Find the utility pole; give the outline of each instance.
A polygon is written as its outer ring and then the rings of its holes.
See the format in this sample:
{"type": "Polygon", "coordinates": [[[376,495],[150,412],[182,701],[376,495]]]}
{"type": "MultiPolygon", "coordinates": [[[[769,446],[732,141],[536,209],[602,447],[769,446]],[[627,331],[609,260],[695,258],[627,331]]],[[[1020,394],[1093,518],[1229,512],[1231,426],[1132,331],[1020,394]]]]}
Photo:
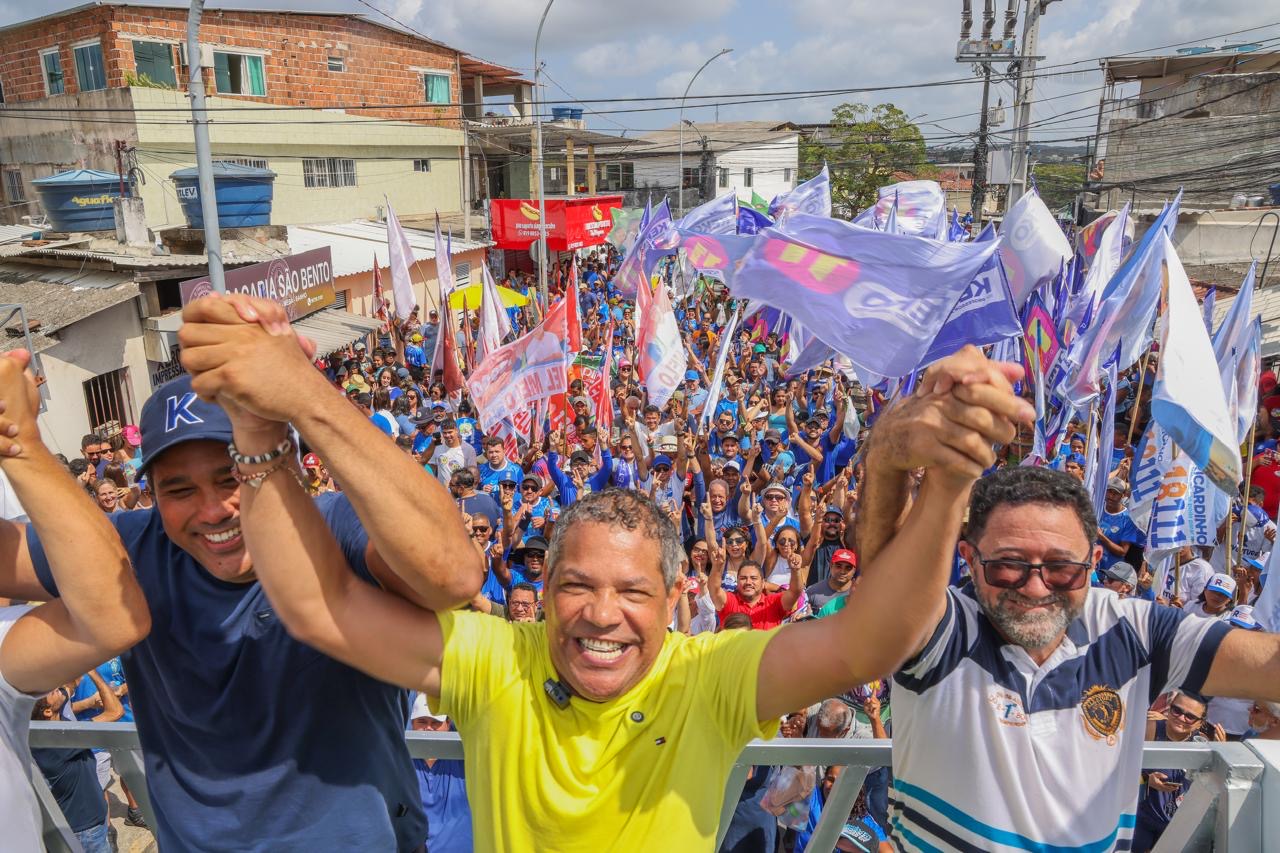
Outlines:
{"type": "Polygon", "coordinates": [[[975,224],[981,225],[987,187],[987,164],[989,145],[989,96],[992,63],[996,61],[1012,61],[1016,59],[1014,32],[1016,25],[1016,0],[1008,0],[1005,11],[1003,33],[997,37],[994,31],[996,20],[996,0],[984,0],[980,36],[974,37],[972,33],[974,20],[971,0],[962,0],[960,35],[957,45],[956,62],[980,65],[983,80],[982,101],[978,132],[974,150],[974,167],[971,206],[975,224]]]}
{"type": "Polygon", "coordinates": [[[538,250],[539,292],[543,311],[548,305],[548,286],[547,277],[548,249],[547,245],[548,233],[546,217],[543,146],[540,85],[539,44],[546,18],[555,0],[548,0],[540,19],[535,38],[533,53],[534,63],[534,79],[533,84],[535,146],[533,167],[537,173],[539,226],[538,250]]]}
{"type": "Polygon", "coordinates": [[[198,187],[211,286],[217,293],[225,293],[226,289],[212,166],[212,162],[199,39],[199,30],[204,0],[192,0],[187,25],[187,58],[189,75],[188,88],[191,103],[197,165],[198,187]]]}
{"type": "Polygon", "coordinates": [[[981,228],[985,203],[986,191],[989,118],[988,114],[990,81],[991,72],[989,63],[981,64],[983,78],[982,101],[978,132],[974,150],[974,160],[973,183],[971,199],[971,208],[975,229],[981,228]]]}
{"type": "Polygon", "coordinates": [[[715,192],[712,163],[708,140],[706,134],[700,134],[701,155],[700,164],[700,203],[704,203],[714,196],[715,192]]]}
{"type": "Polygon", "coordinates": [[[1034,74],[1037,60],[1036,51],[1040,18],[1053,0],[1026,0],[1021,50],[1022,58],[1018,65],[1017,93],[1011,157],[1010,183],[1005,211],[1013,207],[1026,191],[1029,153],[1029,128],[1034,85],[1034,74]]]}

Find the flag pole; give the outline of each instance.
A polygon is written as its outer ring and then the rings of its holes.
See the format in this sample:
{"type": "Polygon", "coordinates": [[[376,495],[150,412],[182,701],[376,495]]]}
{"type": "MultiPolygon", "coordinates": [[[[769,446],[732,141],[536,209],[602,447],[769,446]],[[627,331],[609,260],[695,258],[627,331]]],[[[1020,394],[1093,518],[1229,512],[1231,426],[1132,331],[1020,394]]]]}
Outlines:
{"type": "MultiPolygon", "coordinates": [[[[1250,496],[1252,473],[1252,463],[1255,447],[1257,420],[1256,415],[1250,430],[1246,460],[1246,472],[1242,505],[1239,551],[1243,556],[1246,525],[1245,514],[1248,510],[1250,496]]],[[[1230,573],[1234,568],[1234,564],[1228,559],[1227,568],[1230,573]]],[[[1242,590],[1238,585],[1237,590],[1237,604],[1242,590]]],[[[1230,558],[1230,547],[1228,547],[1228,558],[1230,558]]],[[[1230,520],[1230,513],[1227,518],[1230,520]]]]}
{"type": "Polygon", "coordinates": [[[1140,412],[1141,396],[1145,383],[1146,371],[1150,354],[1149,347],[1147,351],[1144,355],[1140,364],[1140,375],[1137,393],[1134,400],[1127,439],[1126,446],[1132,446],[1134,432],[1140,412]]]}

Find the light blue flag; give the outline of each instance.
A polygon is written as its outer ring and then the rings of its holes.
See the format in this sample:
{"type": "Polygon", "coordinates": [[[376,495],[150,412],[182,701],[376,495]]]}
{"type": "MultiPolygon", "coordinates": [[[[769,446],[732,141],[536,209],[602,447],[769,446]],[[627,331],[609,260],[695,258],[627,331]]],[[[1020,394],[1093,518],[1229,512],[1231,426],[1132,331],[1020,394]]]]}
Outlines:
{"type": "Polygon", "coordinates": [[[736,234],[738,200],[735,193],[729,192],[711,200],[691,210],[683,217],[675,223],[676,227],[698,232],[712,234],[736,234]]]}
{"type": "Polygon", "coordinates": [[[1228,410],[1221,378],[1210,341],[1188,279],[1168,234],[1161,230],[1156,245],[1157,276],[1165,282],[1167,308],[1161,328],[1160,355],[1151,404],[1151,416],[1171,437],[1176,444],[1216,486],[1230,496],[1238,492],[1242,465],[1237,438],[1237,423],[1228,410]]]}
{"type": "Polygon", "coordinates": [[[1254,606],[1254,616],[1264,628],[1272,632],[1280,632],[1280,579],[1280,548],[1273,548],[1271,552],[1263,578],[1263,589],[1254,606]]]}
{"type": "Polygon", "coordinates": [[[893,203],[886,218],[882,229],[885,233],[894,234],[904,233],[899,230],[897,222],[898,198],[897,192],[895,192],[893,203]]]}
{"type": "Polygon", "coordinates": [[[775,220],[799,213],[822,217],[830,217],[832,204],[829,172],[825,163],[822,170],[814,177],[804,182],[793,189],[777,196],[769,205],[768,215],[775,220]]]}
{"type": "Polygon", "coordinates": [[[730,287],[735,296],[753,299],[781,308],[828,345],[866,369],[885,376],[903,376],[915,369],[975,274],[998,249],[999,240],[976,243],[951,243],[872,231],[841,221],[798,213],[789,217],[785,225],[760,232],[730,287]]]}
{"type": "Polygon", "coordinates": [[[738,235],[754,235],[764,228],[769,227],[774,224],[769,217],[746,205],[740,205],[738,211],[736,223],[738,235]]]}
{"type": "Polygon", "coordinates": [[[969,234],[967,229],[960,221],[957,208],[953,207],[952,209],[950,222],[948,228],[947,239],[951,242],[961,242],[969,239],[969,234]]]}
{"type": "Polygon", "coordinates": [[[1219,329],[1212,335],[1213,351],[1218,365],[1227,402],[1236,422],[1237,436],[1241,445],[1247,440],[1249,430],[1256,416],[1257,404],[1257,377],[1260,372],[1260,340],[1255,335],[1253,310],[1252,306],[1256,281],[1256,260],[1251,265],[1242,283],[1240,290],[1228,310],[1219,329]]]}
{"type": "Polygon", "coordinates": [[[1208,290],[1204,297],[1202,305],[1203,317],[1207,332],[1208,332],[1212,338],[1214,330],[1213,317],[1216,303],[1216,286],[1208,290]]]}
{"type": "Polygon", "coordinates": [[[720,234],[714,235],[672,227],[655,237],[655,247],[660,252],[673,253],[682,248],[689,264],[700,273],[722,281],[727,285],[731,282],[740,261],[745,257],[753,242],[753,237],[720,234]]]}
{"type": "Polygon", "coordinates": [[[1098,394],[1097,379],[1101,376],[1103,360],[1122,343],[1119,366],[1122,370],[1133,364],[1150,345],[1152,328],[1160,297],[1162,284],[1161,261],[1163,254],[1160,236],[1171,232],[1176,221],[1182,192],[1166,206],[1104,288],[1090,328],[1077,336],[1068,354],[1069,365],[1061,392],[1078,407],[1083,407],[1098,394]]]}
{"type": "MultiPolygon", "coordinates": [[[[922,365],[927,365],[957,351],[967,344],[980,346],[997,342],[1009,337],[1022,334],[1022,326],[1010,298],[1003,267],[998,258],[993,256],[981,269],[966,289],[937,335],[922,361],[922,365]]],[[[995,240],[995,227],[988,225],[973,243],[980,243],[995,240]]]]}
{"type": "Polygon", "coordinates": [[[670,231],[671,220],[668,202],[665,200],[650,212],[638,234],[635,244],[627,254],[620,265],[615,280],[620,293],[626,298],[635,299],[640,283],[649,286],[652,273],[658,262],[673,251],[666,251],[655,248],[655,244],[670,231]]]}
{"type": "Polygon", "coordinates": [[[899,233],[907,234],[945,241],[948,229],[945,194],[937,182],[926,180],[914,180],[897,183],[879,188],[877,203],[859,213],[853,220],[854,224],[871,229],[883,230],[891,210],[895,211],[894,216],[899,233]]]}
{"type": "Polygon", "coordinates": [[[1086,482],[1089,483],[1096,516],[1100,518],[1105,508],[1105,496],[1112,463],[1114,441],[1117,374],[1116,364],[1112,363],[1108,368],[1106,398],[1094,452],[1089,458],[1086,471],[1086,482]]]}

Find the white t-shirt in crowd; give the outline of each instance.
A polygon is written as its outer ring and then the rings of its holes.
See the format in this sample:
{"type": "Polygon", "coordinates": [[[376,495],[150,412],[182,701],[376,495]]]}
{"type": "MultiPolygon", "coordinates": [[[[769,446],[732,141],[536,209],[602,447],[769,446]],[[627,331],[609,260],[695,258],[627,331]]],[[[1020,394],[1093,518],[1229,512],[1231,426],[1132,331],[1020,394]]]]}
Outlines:
{"type": "MultiPolygon", "coordinates": [[[[4,831],[4,847],[15,850],[42,850],[42,821],[39,806],[30,782],[32,762],[28,745],[30,717],[37,697],[19,692],[0,671],[0,825],[4,831]]],[[[4,642],[6,635],[19,618],[32,608],[28,606],[0,607],[0,647],[4,642]]]]}
{"type": "Polygon", "coordinates": [[[474,448],[470,445],[464,442],[455,448],[448,448],[442,444],[437,447],[429,460],[436,472],[437,477],[443,484],[448,485],[453,473],[464,468],[475,466],[477,457],[474,448]]]}

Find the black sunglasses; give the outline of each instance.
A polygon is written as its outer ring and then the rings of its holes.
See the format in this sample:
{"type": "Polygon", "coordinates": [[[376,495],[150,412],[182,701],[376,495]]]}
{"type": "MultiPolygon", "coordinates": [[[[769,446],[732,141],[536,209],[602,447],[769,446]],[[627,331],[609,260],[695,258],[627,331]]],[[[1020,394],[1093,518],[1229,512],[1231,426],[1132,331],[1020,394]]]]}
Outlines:
{"type": "Polygon", "coordinates": [[[1203,717],[1172,704],[1167,707],[1167,715],[1174,716],[1191,723],[1202,721],[1203,717]]]}
{"type": "Polygon", "coordinates": [[[975,557],[983,568],[985,581],[993,587],[1005,589],[1020,589],[1027,583],[1033,571],[1038,571],[1045,586],[1053,592],[1065,592],[1077,590],[1083,587],[1093,566],[1091,562],[1083,562],[1059,560],[1036,563],[1013,559],[999,558],[988,560],[983,558],[977,548],[970,543],[975,557]]]}
{"type": "Polygon", "coordinates": [[[744,544],[748,541],[745,538],[736,537],[732,538],[727,538],[726,543],[730,545],[735,545],[744,544]]]}

